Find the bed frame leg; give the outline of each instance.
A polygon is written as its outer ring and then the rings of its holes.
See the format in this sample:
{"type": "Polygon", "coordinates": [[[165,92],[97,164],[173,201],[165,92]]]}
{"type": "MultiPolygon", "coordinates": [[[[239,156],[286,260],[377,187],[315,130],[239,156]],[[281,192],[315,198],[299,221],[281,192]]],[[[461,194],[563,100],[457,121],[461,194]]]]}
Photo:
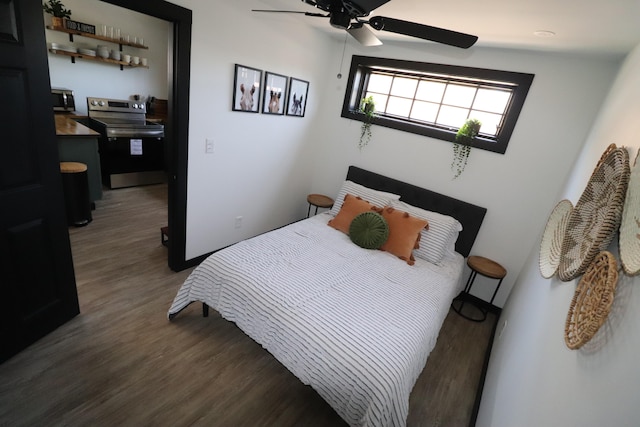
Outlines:
{"type": "Polygon", "coordinates": [[[209,313],[209,307],[206,303],[202,303],[202,313],[203,317],[208,317],[209,313]]]}

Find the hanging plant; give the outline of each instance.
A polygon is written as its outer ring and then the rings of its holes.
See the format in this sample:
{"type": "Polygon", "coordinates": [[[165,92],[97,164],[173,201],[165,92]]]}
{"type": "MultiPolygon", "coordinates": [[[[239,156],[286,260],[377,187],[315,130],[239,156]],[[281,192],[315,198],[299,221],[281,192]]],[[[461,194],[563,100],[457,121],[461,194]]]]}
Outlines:
{"type": "Polygon", "coordinates": [[[471,150],[471,144],[473,140],[478,134],[482,123],[476,119],[468,119],[459,129],[456,135],[454,145],[453,143],[454,158],[450,167],[455,172],[454,179],[460,176],[464,170],[468,162],[468,158],[471,150]]]}
{"type": "Polygon", "coordinates": [[[359,112],[364,113],[364,120],[361,127],[361,133],[358,147],[361,149],[367,145],[370,140],[372,135],[371,130],[372,121],[375,116],[375,102],[372,96],[368,96],[361,101],[359,112]]]}

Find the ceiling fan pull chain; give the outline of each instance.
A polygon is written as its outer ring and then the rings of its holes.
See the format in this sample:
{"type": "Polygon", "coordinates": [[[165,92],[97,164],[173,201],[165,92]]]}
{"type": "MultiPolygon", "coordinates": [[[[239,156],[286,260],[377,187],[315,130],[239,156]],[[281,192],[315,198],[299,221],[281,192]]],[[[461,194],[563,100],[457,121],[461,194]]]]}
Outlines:
{"type": "Polygon", "coordinates": [[[343,64],[346,47],[347,41],[348,33],[345,33],[345,37],[344,42],[342,56],[339,71],[337,75],[337,78],[340,79],[342,78],[342,74],[341,72],[343,64]]]}

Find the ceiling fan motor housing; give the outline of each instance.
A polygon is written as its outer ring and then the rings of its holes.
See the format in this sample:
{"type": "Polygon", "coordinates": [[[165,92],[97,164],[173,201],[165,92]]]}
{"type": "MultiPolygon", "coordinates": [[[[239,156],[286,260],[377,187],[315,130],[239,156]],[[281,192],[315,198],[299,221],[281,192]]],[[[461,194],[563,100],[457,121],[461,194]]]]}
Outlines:
{"type": "Polygon", "coordinates": [[[339,10],[331,10],[330,17],[330,23],[333,27],[341,29],[349,29],[351,25],[351,16],[342,8],[339,10]]]}

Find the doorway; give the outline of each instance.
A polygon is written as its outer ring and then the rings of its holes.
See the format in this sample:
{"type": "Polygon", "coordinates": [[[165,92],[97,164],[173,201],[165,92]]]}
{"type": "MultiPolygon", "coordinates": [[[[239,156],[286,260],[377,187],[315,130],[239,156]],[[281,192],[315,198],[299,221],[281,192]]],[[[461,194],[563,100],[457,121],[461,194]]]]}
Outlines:
{"type": "Polygon", "coordinates": [[[191,266],[186,260],[186,216],[187,168],[189,111],[192,11],[166,1],[138,0],[100,0],[107,3],[161,19],[173,23],[173,36],[169,45],[169,57],[173,57],[173,62],[170,66],[168,75],[169,85],[167,112],[169,119],[165,127],[165,141],[167,145],[168,201],[167,218],[171,237],[168,243],[168,265],[174,271],[180,271],[191,266]]]}

